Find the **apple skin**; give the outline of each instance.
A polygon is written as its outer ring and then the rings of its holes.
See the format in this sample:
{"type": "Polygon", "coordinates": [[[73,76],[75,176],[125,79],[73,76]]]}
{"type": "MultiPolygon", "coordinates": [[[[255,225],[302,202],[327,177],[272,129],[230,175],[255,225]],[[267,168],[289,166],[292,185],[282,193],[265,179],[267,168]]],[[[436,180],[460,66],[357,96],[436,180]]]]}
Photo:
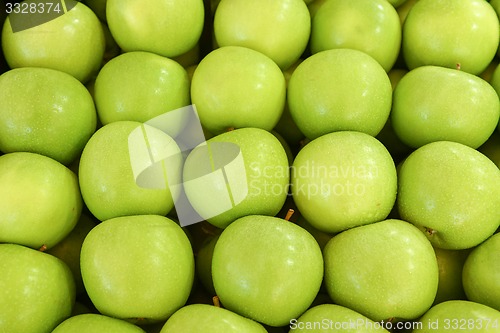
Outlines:
{"type": "Polygon", "coordinates": [[[465,72],[438,66],[421,66],[407,73],[399,82],[394,91],[391,115],[391,123],[395,132],[402,142],[411,147],[417,148],[431,142],[444,140],[458,142],[469,146],[475,149],[484,143],[496,129],[500,115],[500,102],[498,96],[493,88],[489,83],[475,75],[465,72]]]}
{"type": "Polygon", "coordinates": [[[395,319],[407,320],[416,319],[429,309],[435,297],[438,285],[438,265],[432,246],[423,234],[415,227],[406,221],[391,219],[347,230],[333,237],[327,244],[323,251],[325,263],[325,283],[327,291],[335,304],[347,307],[375,321],[395,319]]]}
{"type": "Polygon", "coordinates": [[[500,259],[499,255],[500,251],[500,233],[496,233],[485,241],[472,250],[464,264],[463,271],[463,286],[468,300],[477,302],[492,307],[500,312],[500,259]]]}
{"type": "Polygon", "coordinates": [[[336,233],[360,225],[372,223],[386,219],[396,201],[397,178],[395,166],[391,156],[385,147],[379,141],[368,134],[350,131],[342,131],[324,135],[312,141],[299,151],[293,163],[291,175],[291,183],[292,195],[299,210],[311,225],[319,230],[329,233],[336,233]]]}
{"type": "Polygon", "coordinates": [[[410,154],[402,164],[399,171],[397,207],[401,218],[414,224],[426,235],[434,246],[445,249],[467,249],[478,245],[492,235],[500,225],[500,213],[497,208],[500,204],[500,170],[491,160],[478,151],[460,143],[445,141],[439,141],[422,146],[410,154]]]}
{"type": "Polygon", "coordinates": [[[11,70],[0,76],[0,150],[6,153],[20,151],[24,151],[42,154],[52,158],[63,164],[68,165],[78,157],[89,139],[96,129],[96,121],[97,117],[93,99],[84,85],[72,76],[63,72],[46,68],[23,67],[11,70]]]}
{"type": "Polygon", "coordinates": [[[306,48],[309,38],[311,27],[311,21],[308,8],[303,0],[281,0],[277,1],[259,0],[248,1],[244,0],[221,0],[217,8],[214,18],[214,35],[218,46],[242,46],[261,52],[273,60],[281,69],[285,70],[298,60],[306,48]]]}
{"type": "MultiPolygon", "coordinates": [[[[274,216],[280,211],[287,197],[289,188],[289,167],[287,155],[280,141],[271,133],[258,128],[241,128],[215,136],[193,150],[186,159],[183,172],[184,186],[187,197],[193,208],[212,225],[223,229],[235,220],[243,216],[256,214],[274,216]],[[215,154],[208,156],[206,147],[215,152],[219,144],[233,144],[239,147],[243,163],[240,167],[245,170],[246,180],[242,177],[232,177],[228,184],[223,177],[213,178],[202,183],[190,181],[196,179],[202,175],[213,174],[214,170],[208,157],[216,161],[215,154]],[[241,200],[236,200],[226,207],[218,201],[220,197],[228,193],[228,187],[235,198],[237,195],[241,200]],[[218,210],[219,214],[212,213],[214,208],[218,210]]],[[[234,170],[238,165],[232,168],[232,172],[241,175],[243,170],[234,170]]],[[[226,172],[231,172],[227,167],[225,167],[226,172]]]]}
{"type": "Polygon", "coordinates": [[[266,329],[259,323],[239,315],[233,312],[223,308],[205,304],[194,304],[185,306],[174,313],[167,321],[159,333],[176,333],[180,332],[187,333],[196,333],[200,332],[209,333],[217,333],[221,332],[228,333],[267,333],[266,329]]]}
{"type": "Polygon", "coordinates": [[[73,278],[70,270],[64,262],[51,255],[16,244],[0,244],[0,261],[2,265],[2,273],[0,277],[0,326],[0,332],[19,333],[49,333],[61,322],[70,316],[75,299],[75,288],[73,278]]]}
{"type": "Polygon", "coordinates": [[[279,120],[284,109],[286,97],[286,85],[285,78],[281,70],[270,58],[259,52],[245,47],[237,46],[225,46],[212,51],[202,59],[194,71],[191,84],[191,102],[196,105],[201,123],[207,130],[215,134],[219,134],[230,128],[255,127],[271,131],[279,120]]]}
{"type": "Polygon", "coordinates": [[[360,0],[356,1],[346,0],[329,0],[319,7],[312,20],[312,30],[310,40],[310,47],[313,54],[324,50],[342,48],[354,49],[365,52],[379,62],[386,72],[392,68],[398,57],[401,46],[401,26],[399,17],[394,7],[387,0],[360,0]]]}
{"type": "Polygon", "coordinates": [[[478,150],[489,158],[500,168],[500,133],[497,129],[483,145],[478,148],[478,150]]]}
{"type": "Polygon", "coordinates": [[[95,333],[99,332],[114,333],[144,333],[145,331],[139,327],[123,320],[110,317],[99,314],[92,314],[83,314],[70,317],[58,325],[51,333],[72,333],[76,332],[81,333],[95,333]]]}
{"type": "Polygon", "coordinates": [[[190,104],[189,87],[189,81],[187,73],[183,67],[173,60],[153,53],[136,51],[124,53],[112,59],[104,65],[97,75],[94,89],[95,101],[100,122],[105,125],[115,121],[123,120],[145,122],[168,111],[174,110],[190,104]]]}
{"type": "Polygon", "coordinates": [[[152,0],[146,4],[132,0],[107,0],[106,9],[106,19],[111,32],[118,45],[124,52],[137,51],[145,51],[171,58],[181,55],[193,48],[200,38],[204,23],[204,7],[203,0],[152,0]]]}
{"type": "Polygon", "coordinates": [[[66,167],[53,159],[42,155],[25,152],[16,152],[0,156],[0,212],[0,242],[20,244],[37,249],[44,247],[49,249],[58,243],[70,233],[77,223],[82,209],[82,200],[76,175],[66,167]]]}
{"type": "Polygon", "coordinates": [[[331,132],[345,130],[359,131],[375,136],[381,131],[389,116],[392,100],[392,90],[390,81],[386,72],[375,59],[360,51],[349,49],[333,49],[317,53],[304,60],[293,72],[288,84],[288,103],[291,115],[300,130],[307,138],[312,139],[331,132]]]}
{"type": "MultiPolygon", "coordinates": [[[[91,9],[82,3],[76,2],[75,6],[65,14],[43,24],[21,31],[13,32],[9,18],[5,21],[2,32],[2,46],[6,60],[10,68],[27,67],[42,67],[55,69],[68,73],[84,83],[97,73],[101,65],[105,49],[105,38],[101,23],[98,18],[91,9]]],[[[33,0],[27,2],[38,2],[33,0]]]]}
{"type": "Polygon", "coordinates": [[[463,288],[462,279],[462,274],[463,266],[467,257],[471,250],[447,250],[434,247],[439,269],[439,281],[438,288],[434,304],[436,304],[450,300],[465,300],[466,296],[463,288]]]}
{"type": "Polygon", "coordinates": [[[338,332],[351,333],[389,332],[381,325],[373,321],[357,312],[346,307],[334,304],[323,304],[310,308],[297,319],[291,323],[289,333],[293,332],[297,333],[302,332],[317,333],[338,332]]]}
{"type": "Polygon", "coordinates": [[[236,220],[221,233],[214,250],[212,265],[212,274],[215,289],[224,308],[264,324],[275,327],[287,325],[292,318],[296,318],[308,309],[319,291],[323,276],[323,259],[321,251],[315,239],[304,229],[292,223],[279,218],[269,216],[249,215],[236,220]]]}
{"type": "Polygon", "coordinates": [[[100,313],[132,322],[144,324],[159,322],[167,318],[186,303],[192,287],[194,278],[194,258],[190,242],[181,227],[170,219],[157,215],[137,215],[113,218],[100,223],[90,231],[84,241],[81,251],[81,271],[84,285],[90,299],[100,313]]]}
{"type": "Polygon", "coordinates": [[[500,332],[500,314],[497,310],[482,304],[464,300],[451,300],[432,306],[419,320],[421,326],[415,328],[411,333],[440,333],[464,331],[464,332],[491,333],[496,333],[500,332]]]}
{"type": "MultiPolygon", "coordinates": [[[[139,128],[148,128],[150,134],[155,134],[155,136],[148,135],[151,146],[159,149],[168,145],[168,151],[175,155],[181,152],[168,135],[150,126],[146,126],[139,122],[127,121],[117,121],[102,127],[90,138],[81,155],[78,174],[81,191],[84,201],[90,212],[101,221],[120,216],[144,214],[151,214],[166,215],[174,206],[174,200],[178,196],[168,188],[148,188],[139,186],[135,180],[130,158],[130,146],[128,140],[131,133],[139,128]]],[[[167,175],[172,180],[180,181],[180,164],[179,166],[179,175],[167,175]]]]}
{"type": "Polygon", "coordinates": [[[493,59],[498,49],[500,32],[499,25],[499,20],[494,9],[487,1],[477,0],[456,1],[452,0],[418,0],[408,13],[403,28],[403,35],[402,50],[405,61],[409,69],[425,65],[435,65],[454,69],[458,67],[465,72],[477,75],[483,71],[493,59]]]}

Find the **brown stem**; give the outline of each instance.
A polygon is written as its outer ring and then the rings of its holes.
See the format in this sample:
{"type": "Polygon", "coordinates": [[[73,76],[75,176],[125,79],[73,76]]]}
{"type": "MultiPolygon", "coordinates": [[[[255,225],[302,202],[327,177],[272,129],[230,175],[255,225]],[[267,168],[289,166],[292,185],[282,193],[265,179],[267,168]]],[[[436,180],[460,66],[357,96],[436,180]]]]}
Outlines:
{"type": "Polygon", "coordinates": [[[459,70],[461,70],[461,64],[459,63],[456,64],[456,69],[459,70]]]}
{"type": "Polygon", "coordinates": [[[235,127],[228,127],[226,130],[228,132],[236,130],[235,129],[235,127]]]}
{"type": "Polygon", "coordinates": [[[290,219],[294,213],[294,210],[293,209],[289,209],[284,219],[287,221],[290,221],[290,219]]]}
{"type": "Polygon", "coordinates": [[[219,308],[221,307],[220,300],[218,296],[213,296],[212,299],[214,306],[219,308]]]}
{"type": "Polygon", "coordinates": [[[425,228],[425,232],[430,236],[434,235],[437,232],[434,229],[426,227],[423,228],[425,228]]]}
{"type": "Polygon", "coordinates": [[[43,244],[39,249],[40,252],[44,252],[48,249],[47,248],[46,244],[43,244]]]}

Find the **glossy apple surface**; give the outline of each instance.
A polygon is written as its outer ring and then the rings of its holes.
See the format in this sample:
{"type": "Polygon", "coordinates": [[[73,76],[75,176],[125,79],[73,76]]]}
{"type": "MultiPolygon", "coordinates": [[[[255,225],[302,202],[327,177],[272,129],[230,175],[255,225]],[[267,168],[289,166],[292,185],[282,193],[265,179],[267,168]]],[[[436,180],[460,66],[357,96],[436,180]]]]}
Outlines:
{"type": "Polygon", "coordinates": [[[241,0],[222,0],[217,7],[214,18],[214,36],[219,46],[241,46],[253,49],[266,55],[278,64],[279,68],[286,69],[299,59],[306,47],[309,39],[311,24],[308,8],[303,0],[280,0],[276,1],[258,0],[251,1],[241,0]]]}
{"type": "Polygon", "coordinates": [[[398,56],[401,45],[401,26],[398,14],[393,6],[387,0],[360,0],[356,1],[346,0],[329,0],[319,7],[312,20],[312,30],[310,40],[311,52],[315,53],[329,49],[346,48],[362,51],[374,58],[388,72],[393,66],[398,56]]]}
{"type": "Polygon", "coordinates": [[[492,307],[500,312],[500,232],[492,236],[488,239],[472,250],[464,264],[463,271],[463,286],[468,299],[492,307]]]}
{"type": "Polygon", "coordinates": [[[215,289],[224,307],[239,314],[270,326],[283,326],[306,311],[313,301],[319,291],[323,276],[323,258],[316,240],[304,229],[290,222],[275,217],[250,215],[240,218],[224,229],[215,246],[212,265],[212,274],[215,289]]]}
{"type": "Polygon", "coordinates": [[[179,225],[166,217],[155,215],[137,215],[114,218],[104,221],[91,230],[83,242],[81,253],[81,272],[85,288],[92,302],[102,314],[136,323],[151,323],[163,321],[186,303],[191,290],[194,277],[194,260],[191,245],[185,233],[179,225]]]}
{"type": "Polygon", "coordinates": [[[430,308],[435,297],[438,285],[438,267],[434,251],[430,243],[418,229],[409,223],[401,220],[386,220],[375,223],[350,229],[335,236],[328,242],[324,250],[325,270],[325,283],[328,293],[335,304],[347,307],[375,321],[395,319],[408,320],[417,318],[430,308]]]}
{"type": "Polygon", "coordinates": [[[324,135],[312,141],[299,151],[294,161],[291,172],[291,188],[294,201],[302,214],[312,226],[324,232],[335,233],[360,225],[367,224],[383,220],[387,217],[393,206],[396,198],[397,179],[395,166],[390,154],[380,142],[368,134],[350,131],[342,131],[324,135]]]}
{"type": "Polygon", "coordinates": [[[433,65],[446,67],[454,69],[458,67],[463,71],[473,74],[480,74],[493,59],[499,46],[499,20],[494,9],[487,1],[475,0],[456,1],[452,0],[418,0],[407,14],[403,30],[402,50],[406,64],[410,70],[423,65],[433,65]]]}
{"type": "Polygon", "coordinates": [[[70,316],[75,299],[75,288],[70,269],[60,260],[48,254],[19,245],[13,244],[0,244],[0,261],[2,265],[2,272],[0,279],[0,331],[15,333],[33,333],[50,332],[61,322],[70,316]]]}
{"type": "Polygon", "coordinates": [[[79,218],[82,208],[82,200],[76,175],[66,167],[53,159],[42,155],[24,152],[16,152],[0,156],[0,216],[0,242],[20,244],[37,249],[42,247],[51,248],[68,235],[75,226],[79,218]]]}
{"type": "Polygon", "coordinates": [[[196,333],[200,332],[209,333],[217,333],[221,332],[230,333],[267,333],[266,329],[260,324],[250,319],[244,317],[233,312],[223,308],[205,304],[192,304],[184,307],[175,312],[167,321],[159,333],[175,333],[179,332],[188,333],[196,333]]]}
{"type": "Polygon", "coordinates": [[[153,0],[146,3],[130,0],[108,0],[106,6],[106,19],[111,32],[118,45],[126,52],[135,51],[147,51],[171,58],[182,54],[194,47],[201,35],[204,23],[204,7],[203,0],[153,0]]]}
{"type": "Polygon", "coordinates": [[[124,53],[110,60],[99,72],[96,78],[94,90],[95,101],[100,122],[105,125],[115,121],[134,121],[145,122],[166,112],[180,108],[190,104],[188,75],[183,67],[175,61],[153,53],[136,51],[124,53]]]}
{"type": "Polygon", "coordinates": [[[215,134],[219,134],[229,128],[255,127],[270,130],[274,128],[280,118],[284,108],[286,96],[286,85],[283,73],[274,61],[260,52],[242,46],[226,46],[214,50],[204,57],[194,71],[191,86],[191,102],[196,105],[201,123],[206,129],[215,134]]]}
{"type": "Polygon", "coordinates": [[[381,131],[389,116],[392,99],[392,90],[390,81],[387,74],[377,61],[365,53],[357,50],[347,49],[333,49],[317,53],[309,57],[299,64],[289,80],[287,96],[291,115],[300,130],[307,138],[312,139],[334,131],[350,130],[363,132],[375,136],[381,131]]]}
{"type": "Polygon", "coordinates": [[[70,317],[57,326],[51,333],[74,333],[72,332],[87,333],[103,332],[110,333],[144,333],[144,330],[137,326],[122,320],[98,314],[90,313],[88,314],[83,314],[70,317]]]}
{"type": "Polygon", "coordinates": [[[20,151],[38,153],[52,158],[67,166],[78,157],[86,143],[95,131],[97,115],[92,97],[84,85],[69,74],[48,68],[36,68],[31,67],[13,69],[0,76],[0,150],[6,153],[20,151]]]}
{"type": "MultiPolygon", "coordinates": [[[[27,67],[44,67],[59,70],[72,75],[82,82],[86,82],[98,71],[101,66],[105,49],[105,36],[100,21],[92,10],[82,3],[76,2],[73,8],[62,15],[43,24],[19,31],[14,31],[9,18],[5,21],[2,32],[2,47],[5,57],[10,68],[27,67]]],[[[27,0],[27,4],[39,1],[27,0]]]]}
{"type": "Polygon", "coordinates": [[[496,165],[483,154],[463,144],[446,141],[439,141],[422,146],[411,154],[403,163],[399,171],[397,207],[402,218],[414,224],[425,233],[434,246],[446,249],[467,249],[478,245],[492,235],[500,225],[500,213],[496,208],[500,203],[500,171],[496,165]]]}
{"type": "Polygon", "coordinates": [[[477,76],[465,72],[438,66],[421,66],[407,73],[399,82],[394,91],[393,102],[391,113],[391,123],[397,136],[408,146],[417,148],[431,142],[444,140],[458,142],[469,146],[475,149],[484,143],[490,136],[496,128],[500,117],[500,104],[498,96],[490,84],[477,76]]]}

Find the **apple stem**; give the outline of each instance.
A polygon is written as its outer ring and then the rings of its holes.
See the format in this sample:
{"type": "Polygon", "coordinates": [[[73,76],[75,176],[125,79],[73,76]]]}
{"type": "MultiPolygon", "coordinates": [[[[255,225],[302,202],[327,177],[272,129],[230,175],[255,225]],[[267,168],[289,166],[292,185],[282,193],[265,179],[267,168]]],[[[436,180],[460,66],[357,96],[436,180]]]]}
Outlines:
{"type": "Polygon", "coordinates": [[[425,227],[425,229],[426,233],[430,236],[434,235],[436,232],[435,230],[431,228],[425,227]]]}
{"type": "Polygon", "coordinates": [[[228,132],[236,130],[235,129],[235,127],[228,127],[226,131],[228,132]]]}
{"type": "Polygon", "coordinates": [[[43,244],[39,249],[40,252],[44,252],[48,249],[47,248],[46,244],[43,244]]]}
{"type": "Polygon", "coordinates": [[[289,209],[284,219],[287,221],[290,221],[290,219],[294,213],[294,210],[293,209],[289,209]]]}
{"type": "Polygon", "coordinates": [[[221,307],[220,300],[218,296],[213,296],[212,300],[214,305],[214,306],[219,308],[221,307]]]}
{"type": "Polygon", "coordinates": [[[461,64],[459,63],[456,64],[456,69],[459,70],[461,70],[461,64]]]}

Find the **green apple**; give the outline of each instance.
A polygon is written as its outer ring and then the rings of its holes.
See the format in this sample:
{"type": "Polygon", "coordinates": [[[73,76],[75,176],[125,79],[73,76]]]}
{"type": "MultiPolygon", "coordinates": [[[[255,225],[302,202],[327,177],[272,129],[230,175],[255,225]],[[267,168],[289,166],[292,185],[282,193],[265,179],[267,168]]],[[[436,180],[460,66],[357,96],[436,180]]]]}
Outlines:
{"type": "MultiPolygon", "coordinates": [[[[403,27],[404,23],[409,12],[416,2],[420,1],[418,0],[406,0],[405,2],[396,8],[396,10],[400,19],[401,27],[403,27]]],[[[400,55],[401,56],[402,56],[401,52],[400,55]]]]}
{"type": "Polygon", "coordinates": [[[81,214],[79,221],[74,228],[66,237],[53,247],[47,250],[47,253],[52,255],[60,259],[67,264],[71,271],[75,280],[76,294],[81,296],[85,291],[81,277],[80,262],[80,251],[85,237],[96,224],[93,218],[85,214],[81,214]]]}
{"type": "Polygon", "coordinates": [[[196,254],[195,261],[196,270],[196,274],[200,282],[207,292],[212,295],[216,295],[216,293],[213,285],[212,274],[212,262],[213,252],[218,239],[219,235],[211,237],[208,237],[202,245],[196,254]]]}
{"type": "Polygon", "coordinates": [[[59,259],[51,255],[16,244],[0,244],[0,260],[2,271],[0,279],[0,331],[12,333],[49,333],[61,322],[70,316],[75,299],[75,288],[70,269],[59,259]]]}
{"type": "MultiPolygon", "coordinates": [[[[26,29],[18,31],[11,23],[11,14],[4,23],[2,34],[2,48],[7,62],[11,68],[26,67],[44,67],[59,70],[72,75],[82,82],[87,82],[100,69],[105,49],[105,38],[101,23],[92,10],[82,3],[74,1],[66,0],[67,4],[73,4],[72,8],[60,16],[45,23],[26,29]]],[[[25,14],[27,17],[17,17],[22,28],[31,22],[33,14],[25,14]]],[[[37,3],[37,0],[27,0],[22,3],[37,3]]]]}
{"type": "Polygon", "coordinates": [[[334,131],[348,130],[364,132],[374,136],[379,133],[388,119],[391,107],[392,97],[391,83],[386,72],[375,59],[360,51],[349,49],[333,49],[317,53],[309,57],[299,64],[291,76],[288,86],[288,104],[293,119],[301,131],[307,138],[312,139],[334,131]]]}
{"type": "Polygon", "coordinates": [[[323,304],[310,308],[298,318],[290,322],[290,333],[295,332],[323,333],[332,332],[355,332],[359,333],[380,332],[388,332],[381,323],[375,322],[363,315],[346,307],[334,304],[323,304]]]}
{"type": "Polygon", "coordinates": [[[132,0],[107,0],[106,9],[106,19],[111,32],[114,38],[123,51],[127,52],[134,51],[145,51],[155,53],[169,58],[181,55],[193,48],[200,38],[204,23],[204,7],[203,0],[151,0],[146,4],[132,0]]]}
{"type": "Polygon", "coordinates": [[[312,28],[310,40],[310,47],[313,54],[325,50],[342,48],[355,49],[364,52],[374,58],[388,72],[393,66],[398,56],[401,45],[401,26],[398,14],[389,1],[383,0],[327,0],[316,12],[312,20],[312,28]]]}
{"type": "Polygon", "coordinates": [[[72,333],[76,332],[81,333],[99,333],[103,332],[110,333],[144,333],[145,331],[139,327],[123,320],[110,317],[99,314],[82,314],[80,315],[72,316],[58,325],[51,333],[72,333]]]}
{"type": "Polygon", "coordinates": [[[11,70],[0,76],[0,150],[6,153],[20,151],[24,151],[42,154],[52,158],[67,166],[78,157],[89,139],[96,129],[96,112],[93,99],[86,87],[79,81],[67,73],[47,68],[24,67],[11,70]]]}
{"type": "Polygon", "coordinates": [[[478,245],[492,235],[500,225],[500,212],[497,208],[500,204],[500,170],[491,160],[478,151],[460,143],[445,141],[439,141],[422,146],[409,155],[402,165],[399,171],[397,207],[401,217],[417,226],[430,240],[434,246],[446,249],[466,249],[478,245]]]}
{"type": "Polygon", "coordinates": [[[267,333],[266,329],[259,323],[239,315],[233,312],[223,308],[205,304],[194,304],[183,307],[176,312],[167,320],[160,333],[196,333],[200,332],[207,333],[267,333]]]}
{"type": "Polygon", "coordinates": [[[180,226],[168,218],[157,215],[136,215],[113,218],[100,223],[90,231],[84,241],[81,251],[81,272],[86,291],[92,302],[101,314],[143,324],[158,322],[166,319],[186,302],[190,293],[194,277],[194,261],[192,249],[188,238],[180,226]]]}
{"type": "Polygon", "coordinates": [[[328,292],[334,303],[351,309],[375,321],[400,319],[405,320],[416,319],[429,309],[435,297],[438,285],[438,267],[433,248],[427,238],[414,226],[407,222],[392,219],[350,229],[335,236],[329,241],[323,251],[325,263],[325,284],[328,292]]]}
{"type": "MultiPolygon", "coordinates": [[[[165,184],[165,180],[155,177],[151,178],[152,186],[145,187],[138,185],[141,175],[137,170],[136,163],[140,166],[157,165],[161,174],[164,167],[160,164],[151,164],[169,156],[180,156],[180,150],[172,138],[157,128],[139,122],[127,121],[117,121],[102,127],[90,138],[81,155],[79,167],[79,181],[82,195],[85,203],[91,213],[98,219],[102,221],[113,217],[142,214],[151,214],[166,215],[174,206],[174,200],[178,197],[178,193],[165,184]],[[141,137],[142,133],[147,133],[147,137],[141,137]],[[141,141],[147,140],[148,147],[141,141]],[[157,183],[164,187],[156,187],[157,183]],[[149,153],[156,155],[150,157],[149,153]],[[134,135],[139,133],[139,137],[134,135]]],[[[180,183],[181,161],[169,159],[171,170],[178,170],[167,175],[167,183],[180,183]]]]}
{"type": "Polygon", "coordinates": [[[500,232],[492,236],[472,250],[464,264],[463,271],[463,286],[468,300],[477,302],[492,307],[500,312],[500,232]]]}
{"type": "Polygon", "coordinates": [[[241,315],[273,327],[287,325],[291,319],[296,318],[308,309],[318,293],[322,282],[323,274],[323,260],[321,251],[315,239],[304,229],[292,223],[276,217],[257,215],[249,215],[236,220],[223,231],[218,240],[213,253],[212,274],[215,289],[224,307],[241,315]]]}
{"type": "Polygon", "coordinates": [[[391,115],[391,123],[397,136],[407,145],[416,149],[428,143],[444,140],[458,142],[469,146],[475,149],[484,143],[496,129],[500,116],[500,103],[499,98],[493,87],[486,81],[475,75],[453,69],[437,66],[421,66],[410,71],[400,80],[394,91],[391,115]]]}
{"type": "Polygon", "coordinates": [[[291,179],[291,189],[294,200],[300,212],[312,226],[324,232],[335,233],[357,226],[384,220],[390,212],[396,200],[397,177],[395,165],[389,152],[378,140],[365,133],[349,131],[341,131],[324,135],[312,141],[299,151],[292,166],[291,179]]]}
{"type": "Polygon", "coordinates": [[[412,333],[435,333],[458,332],[496,333],[500,332],[500,312],[492,308],[482,304],[464,300],[450,300],[433,306],[422,316],[416,324],[412,333]]]}
{"type": "Polygon", "coordinates": [[[96,78],[94,92],[97,111],[100,121],[105,125],[115,121],[123,120],[145,122],[166,112],[186,106],[190,103],[188,75],[183,67],[173,60],[153,53],[137,51],[124,53],[112,59],[103,66],[96,78]]]}
{"type": "Polygon", "coordinates": [[[238,218],[247,215],[256,214],[274,216],[280,211],[287,197],[289,188],[289,167],[287,155],[280,141],[271,133],[259,128],[241,128],[221,134],[210,139],[193,150],[186,159],[183,172],[184,188],[190,204],[199,215],[210,223],[220,228],[224,228],[238,218]]]}
{"type": "Polygon", "coordinates": [[[37,249],[43,248],[47,249],[53,247],[68,235],[77,223],[82,209],[82,200],[76,175],[66,167],[53,159],[42,155],[25,152],[16,152],[0,156],[0,242],[20,244],[37,249]]]}
{"type": "Polygon", "coordinates": [[[500,168],[500,133],[499,131],[495,131],[490,137],[483,145],[478,148],[478,150],[489,158],[500,168]]]}
{"type": "Polygon", "coordinates": [[[311,21],[308,8],[303,0],[278,0],[274,1],[262,0],[221,0],[216,10],[213,25],[215,39],[219,46],[242,46],[261,52],[273,60],[281,69],[286,69],[298,60],[306,48],[309,38],[311,27],[311,21]]]}
{"type": "Polygon", "coordinates": [[[470,251],[468,250],[447,250],[434,247],[439,269],[439,281],[438,288],[434,304],[435,304],[450,300],[465,300],[466,296],[464,292],[462,281],[462,271],[464,263],[470,251]]]}
{"type": "Polygon", "coordinates": [[[281,70],[270,58],[259,52],[245,47],[235,46],[225,46],[211,52],[201,60],[193,74],[191,86],[191,95],[192,103],[196,105],[201,123],[206,129],[215,134],[219,134],[229,128],[256,127],[271,131],[277,123],[283,111],[286,98],[286,85],[284,76],[281,70]]]}
{"type": "Polygon", "coordinates": [[[463,71],[473,74],[480,74],[493,59],[499,46],[499,39],[500,33],[498,17],[494,9],[487,1],[481,0],[421,0],[413,5],[406,18],[403,28],[403,35],[402,50],[406,64],[410,70],[423,65],[433,65],[446,67],[454,69],[458,67],[463,71]]]}

